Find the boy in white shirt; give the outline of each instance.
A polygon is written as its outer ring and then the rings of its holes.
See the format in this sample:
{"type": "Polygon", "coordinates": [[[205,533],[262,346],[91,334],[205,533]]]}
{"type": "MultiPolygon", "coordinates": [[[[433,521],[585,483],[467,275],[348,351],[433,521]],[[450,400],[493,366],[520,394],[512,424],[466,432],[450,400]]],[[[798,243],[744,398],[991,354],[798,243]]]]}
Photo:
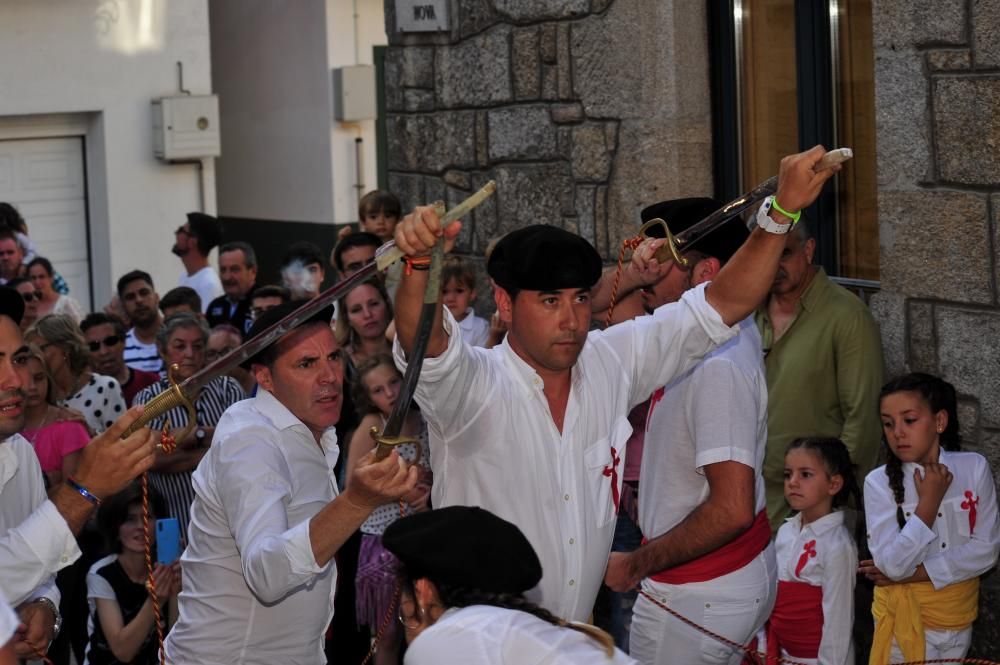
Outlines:
{"type": "Polygon", "coordinates": [[[475,271],[469,262],[457,256],[447,256],[443,266],[441,281],[443,285],[442,296],[444,305],[447,307],[458,323],[463,341],[472,346],[486,347],[489,335],[489,321],[476,315],[471,305],[477,297],[475,271]]]}

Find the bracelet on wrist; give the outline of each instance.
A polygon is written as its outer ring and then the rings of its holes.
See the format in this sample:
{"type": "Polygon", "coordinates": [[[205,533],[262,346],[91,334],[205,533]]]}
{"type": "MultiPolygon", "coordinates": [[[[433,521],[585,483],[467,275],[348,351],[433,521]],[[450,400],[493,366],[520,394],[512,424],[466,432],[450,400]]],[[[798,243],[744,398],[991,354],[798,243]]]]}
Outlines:
{"type": "Polygon", "coordinates": [[[68,485],[95,506],[101,506],[101,499],[92,493],[84,486],[71,477],[67,477],[65,481],[67,485],[68,485]]]}
{"type": "Polygon", "coordinates": [[[788,218],[791,219],[793,224],[798,222],[801,216],[801,210],[793,213],[785,210],[779,205],[776,197],[772,197],[771,207],[778,212],[788,218]]]}
{"type": "Polygon", "coordinates": [[[413,258],[404,256],[402,260],[405,264],[404,275],[408,276],[411,275],[413,270],[428,271],[430,267],[431,260],[431,256],[417,257],[413,258]]]}

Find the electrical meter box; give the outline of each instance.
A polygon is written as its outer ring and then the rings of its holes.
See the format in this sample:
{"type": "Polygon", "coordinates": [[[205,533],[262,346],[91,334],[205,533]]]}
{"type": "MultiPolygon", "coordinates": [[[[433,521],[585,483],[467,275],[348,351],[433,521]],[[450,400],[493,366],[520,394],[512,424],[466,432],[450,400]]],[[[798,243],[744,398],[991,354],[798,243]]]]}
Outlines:
{"type": "Polygon", "coordinates": [[[376,102],[375,69],[372,65],[355,65],[336,68],[332,70],[333,74],[334,120],[342,122],[349,122],[372,119],[376,119],[376,102]]]}
{"type": "Polygon", "coordinates": [[[165,161],[181,161],[220,156],[221,150],[219,124],[219,110],[218,97],[214,95],[182,95],[184,96],[164,97],[153,101],[154,156],[165,161]]]}

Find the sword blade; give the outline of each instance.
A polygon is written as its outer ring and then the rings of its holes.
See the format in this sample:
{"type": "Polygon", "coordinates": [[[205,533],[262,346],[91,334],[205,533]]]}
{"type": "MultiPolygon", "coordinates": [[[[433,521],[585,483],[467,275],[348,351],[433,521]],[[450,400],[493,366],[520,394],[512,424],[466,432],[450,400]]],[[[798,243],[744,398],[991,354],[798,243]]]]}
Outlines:
{"type": "MultiPolygon", "coordinates": [[[[730,219],[739,215],[768,196],[776,192],[778,183],[778,176],[773,176],[752,189],[729,202],[696,224],[674,236],[674,241],[679,252],[683,252],[691,248],[695,243],[704,238],[719,228],[730,219]]],[[[849,148],[839,148],[826,153],[814,167],[814,171],[819,172],[849,159],[854,155],[849,148]]]]}

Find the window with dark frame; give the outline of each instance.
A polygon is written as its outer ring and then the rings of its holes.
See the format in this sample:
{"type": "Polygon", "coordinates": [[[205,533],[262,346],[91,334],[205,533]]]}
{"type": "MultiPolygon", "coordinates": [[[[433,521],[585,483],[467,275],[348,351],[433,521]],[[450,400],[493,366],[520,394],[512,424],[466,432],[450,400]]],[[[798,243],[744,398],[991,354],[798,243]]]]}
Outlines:
{"type": "MultiPolygon", "coordinates": [[[[728,200],[774,174],[780,157],[821,143],[829,148],[845,146],[854,149],[855,157],[806,213],[817,241],[816,261],[831,275],[851,280],[878,281],[879,261],[875,158],[875,131],[871,0],[711,0],[709,4],[709,41],[711,60],[715,182],[717,198],[728,200]]],[[[877,284],[860,284],[875,289],[877,284]]]]}

